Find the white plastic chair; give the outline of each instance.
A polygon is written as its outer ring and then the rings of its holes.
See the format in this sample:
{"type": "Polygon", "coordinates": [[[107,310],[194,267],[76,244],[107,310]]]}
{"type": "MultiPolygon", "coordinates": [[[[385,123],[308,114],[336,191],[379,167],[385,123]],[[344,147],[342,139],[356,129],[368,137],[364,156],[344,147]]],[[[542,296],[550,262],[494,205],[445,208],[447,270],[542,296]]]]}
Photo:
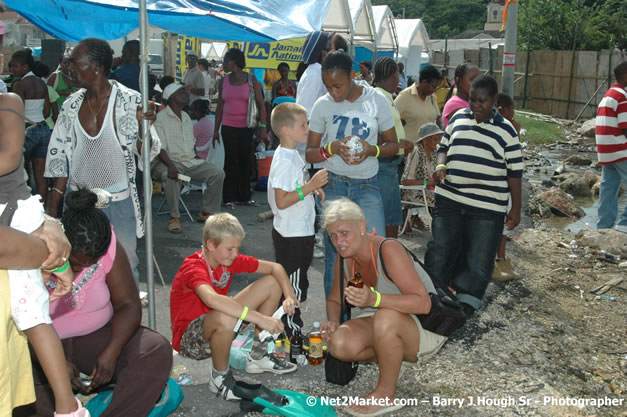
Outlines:
{"type": "MultiPolygon", "coordinates": [[[[183,179],[179,179],[186,183],[181,189],[179,196],[179,202],[182,206],[192,222],[194,222],[194,219],[185,203],[182,198],[184,191],[187,187],[187,193],[189,190],[190,182],[183,179]]],[[[170,212],[167,209],[162,211],[163,206],[166,204],[167,200],[164,192],[164,198],[157,210],[157,215],[165,214],[170,212]]]]}
{"type": "Polygon", "coordinates": [[[414,217],[417,216],[424,218],[427,224],[430,224],[432,219],[431,215],[426,204],[427,200],[426,195],[426,185],[400,185],[400,190],[409,190],[422,192],[424,204],[420,204],[412,201],[408,201],[400,200],[404,209],[407,209],[407,214],[404,222],[399,234],[399,236],[404,234],[408,226],[414,217]]]}

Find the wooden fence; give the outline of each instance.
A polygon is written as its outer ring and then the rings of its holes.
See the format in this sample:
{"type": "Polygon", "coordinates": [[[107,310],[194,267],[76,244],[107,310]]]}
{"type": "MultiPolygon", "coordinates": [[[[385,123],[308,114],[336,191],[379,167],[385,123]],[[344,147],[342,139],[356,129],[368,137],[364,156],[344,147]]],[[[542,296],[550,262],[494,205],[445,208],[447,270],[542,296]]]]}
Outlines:
{"type": "MultiPolygon", "coordinates": [[[[600,51],[518,51],[516,60],[514,92],[517,107],[563,118],[579,118],[588,119],[595,116],[597,105],[611,84],[615,82],[613,71],[614,67],[627,58],[624,52],[604,50],[600,51]]],[[[466,60],[479,66],[483,73],[492,73],[500,84],[502,76],[502,66],[503,46],[496,49],[487,49],[450,51],[447,55],[447,66],[449,70],[449,80],[453,78],[455,67],[466,60]]],[[[435,52],[432,61],[435,66],[441,68],[444,64],[444,52],[435,52]]]]}

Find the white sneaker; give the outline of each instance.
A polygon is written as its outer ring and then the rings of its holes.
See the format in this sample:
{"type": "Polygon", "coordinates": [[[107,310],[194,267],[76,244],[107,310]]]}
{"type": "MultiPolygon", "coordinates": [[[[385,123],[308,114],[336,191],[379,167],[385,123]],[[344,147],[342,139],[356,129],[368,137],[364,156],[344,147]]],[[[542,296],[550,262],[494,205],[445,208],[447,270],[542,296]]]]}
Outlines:
{"type": "Polygon", "coordinates": [[[296,371],[297,365],[290,362],[285,358],[281,358],[276,355],[266,353],[261,359],[255,360],[248,354],[246,362],[246,373],[256,374],[266,372],[270,372],[276,374],[283,374],[296,371]]]}
{"type": "Polygon", "coordinates": [[[320,248],[324,248],[324,238],[323,233],[322,231],[318,231],[315,235],[315,247],[320,248]]]}
{"type": "Polygon", "coordinates": [[[317,246],[315,246],[313,252],[313,257],[316,258],[323,258],[324,256],[324,250],[317,246]]]}
{"type": "Polygon", "coordinates": [[[627,225],[621,225],[617,224],[615,227],[615,230],[625,233],[627,233],[627,225]]]}
{"type": "Polygon", "coordinates": [[[225,400],[232,401],[240,400],[240,398],[235,395],[232,390],[236,383],[236,381],[233,376],[231,368],[230,367],[226,374],[222,375],[219,375],[214,378],[212,370],[209,384],[209,390],[225,400]]]}

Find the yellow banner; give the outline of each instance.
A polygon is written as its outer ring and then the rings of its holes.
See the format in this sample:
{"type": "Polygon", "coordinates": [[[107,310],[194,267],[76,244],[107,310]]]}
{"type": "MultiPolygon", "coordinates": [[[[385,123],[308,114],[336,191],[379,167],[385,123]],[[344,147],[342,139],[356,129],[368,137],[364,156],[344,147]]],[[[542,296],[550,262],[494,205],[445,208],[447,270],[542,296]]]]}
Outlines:
{"type": "Polygon", "coordinates": [[[287,63],[292,71],[295,71],[302,60],[302,47],[305,38],[292,39],[268,43],[260,43],[231,41],[227,42],[227,48],[237,48],[245,52],[246,66],[249,68],[269,68],[276,69],[281,62],[287,63]]]}
{"type": "Polygon", "coordinates": [[[191,52],[199,53],[199,47],[200,43],[198,38],[190,37],[179,34],[177,44],[177,50],[175,66],[175,72],[174,77],[176,82],[182,83],[183,79],[183,75],[186,69],[186,55],[191,52]]]}

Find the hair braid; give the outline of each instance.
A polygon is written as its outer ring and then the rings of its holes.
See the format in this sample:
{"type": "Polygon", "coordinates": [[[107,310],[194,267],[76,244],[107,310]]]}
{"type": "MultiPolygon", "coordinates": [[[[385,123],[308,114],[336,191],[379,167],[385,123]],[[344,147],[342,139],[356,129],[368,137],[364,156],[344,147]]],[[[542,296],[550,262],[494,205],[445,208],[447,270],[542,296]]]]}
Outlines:
{"type": "Polygon", "coordinates": [[[392,58],[388,57],[382,57],[377,60],[374,67],[374,84],[376,87],[380,83],[392,76],[396,72],[398,72],[398,66],[396,62],[392,58]]]}
{"type": "Polygon", "coordinates": [[[113,51],[109,44],[104,40],[96,38],[86,38],[79,42],[78,46],[83,45],[87,48],[87,51],[90,61],[100,64],[103,68],[104,75],[107,76],[110,72],[113,60],[113,51]]]}

